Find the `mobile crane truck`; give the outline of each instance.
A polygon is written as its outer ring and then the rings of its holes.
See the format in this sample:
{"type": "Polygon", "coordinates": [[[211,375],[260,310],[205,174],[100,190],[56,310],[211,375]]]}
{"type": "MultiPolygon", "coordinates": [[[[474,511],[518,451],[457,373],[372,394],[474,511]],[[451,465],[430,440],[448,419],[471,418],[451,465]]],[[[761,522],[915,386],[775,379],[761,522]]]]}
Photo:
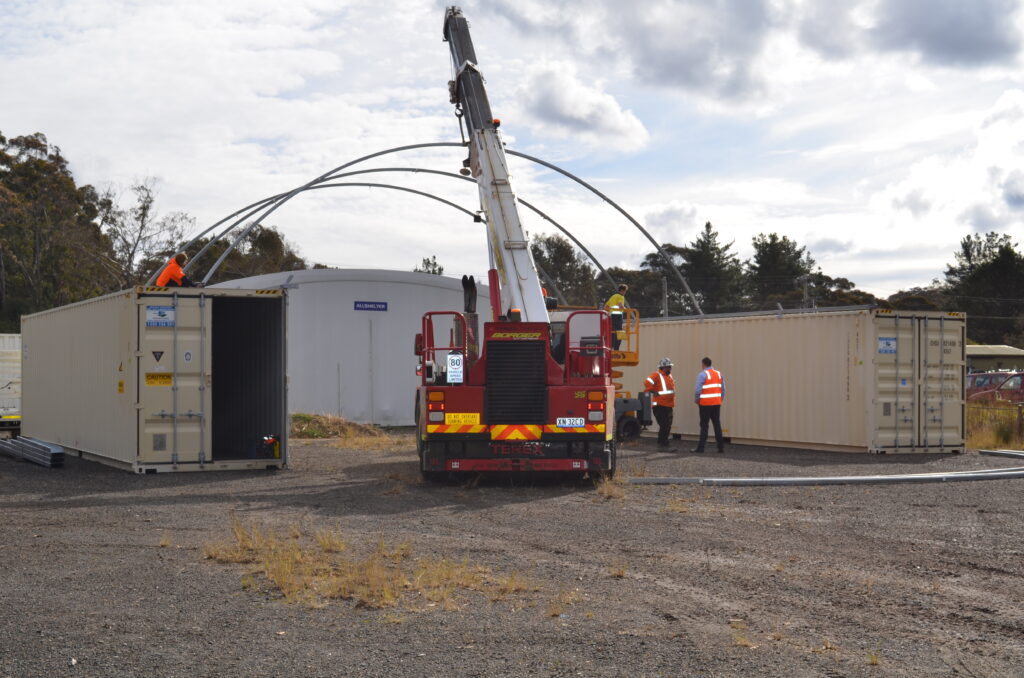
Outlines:
{"type": "Polygon", "coordinates": [[[487,237],[490,263],[488,277],[491,320],[480,327],[475,279],[463,276],[464,312],[438,311],[425,313],[415,343],[422,379],[416,395],[417,445],[421,471],[425,479],[437,479],[450,473],[497,472],[558,472],[591,477],[614,474],[616,461],[615,421],[610,318],[604,310],[582,309],[549,316],[554,300],[545,297],[520,218],[499,130],[500,121],[493,118],[466,20],[458,7],[447,8],[442,37],[449,43],[455,76],[448,87],[460,124],[465,123],[469,154],[461,172],[477,179],[487,237]]]}

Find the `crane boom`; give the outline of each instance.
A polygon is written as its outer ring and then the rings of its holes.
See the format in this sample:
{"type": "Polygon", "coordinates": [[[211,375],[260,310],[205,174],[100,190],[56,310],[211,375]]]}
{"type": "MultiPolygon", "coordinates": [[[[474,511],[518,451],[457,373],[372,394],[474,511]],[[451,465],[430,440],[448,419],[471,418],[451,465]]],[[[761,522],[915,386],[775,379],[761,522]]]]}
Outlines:
{"type": "Polygon", "coordinates": [[[452,6],[447,9],[444,24],[444,40],[449,43],[455,76],[449,84],[451,100],[465,120],[469,139],[469,157],[466,163],[471,174],[477,181],[488,234],[488,244],[491,267],[496,270],[500,289],[501,308],[494,309],[495,316],[507,315],[509,310],[518,309],[522,320],[529,322],[550,322],[540,281],[520,218],[517,201],[511,185],[506,158],[498,129],[498,122],[493,118],[466,19],[459,8],[452,6]]]}

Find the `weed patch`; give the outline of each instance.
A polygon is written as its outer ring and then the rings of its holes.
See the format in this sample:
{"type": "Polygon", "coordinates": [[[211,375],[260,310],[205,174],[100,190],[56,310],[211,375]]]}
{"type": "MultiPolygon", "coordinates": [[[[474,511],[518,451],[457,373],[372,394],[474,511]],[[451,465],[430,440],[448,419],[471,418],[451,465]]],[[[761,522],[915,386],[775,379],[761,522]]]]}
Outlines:
{"type": "Polygon", "coordinates": [[[315,439],[336,438],[340,441],[335,445],[345,449],[368,450],[388,450],[405,445],[408,441],[406,435],[395,435],[375,426],[354,423],[340,417],[329,415],[296,413],[291,415],[290,437],[301,439],[315,439]]]}
{"type": "MultiPolygon", "coordinates": [[[[232,515],[231,524],[232,539],[204,545],[203,556],[220,563],[251,564],[253,569],[241,578],[242,589],[276,592],[286,601],[320,609],[333,600],[351,600],[356,606],[374,609],[393,608],[403,604],[415,610],[417,600],[447,610],[460,609],[469,593],[478,593],[499,600],[517,594],[541,589],[528,584],[519,574],[494,575],[486,568],[462,559],[415,557],[410,542],[389,543],[383,535],[357,548],[349,544],[337,530],[319,529],[307,534],[294,524],[282,536],[255,524],[245,524],[232,515]]],[[[393,615],[384,621],[400,624],[405,618],[393,615]]]]}
{"type": "Polygon", "coordinates": [[[967,446],[973,449],[982,449],[1005,448],[1020,449],[1024,448],[1024,413],[1021,406],[998,400],[991,403],[970,403],[966,409],[966,436],[967,446]]]}

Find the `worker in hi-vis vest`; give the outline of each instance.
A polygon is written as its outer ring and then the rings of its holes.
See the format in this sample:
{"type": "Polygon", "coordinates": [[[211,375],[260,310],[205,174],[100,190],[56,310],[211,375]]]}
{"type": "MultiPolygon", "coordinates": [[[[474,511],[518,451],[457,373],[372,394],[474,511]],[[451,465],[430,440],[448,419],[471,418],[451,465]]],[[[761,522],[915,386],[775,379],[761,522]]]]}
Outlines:
{"type": "Polygon", "coordinates": [[[187,263],[188,259],[187,254],[183,252],[179,252],[170,259],[161,273],[156,282],[156,286],[161,287],[166,287],[170,286],[179,287],[193,287],[197,286],[184,273],[182,266],[187,263]]]}
{"type": "Polygon", "coordinates": [[[669,439],[673,418],[673,410],[675,403],[675,383],[671,374],[673,363],[668,357],[660,359],[657,370],[647,377],[644,384],[644,391],[653,392],[653,414],[659,426],[658,437],[658,446],[664,448],[669,447],[669,439]]]}
{"type": "Polygon", "coordinates": [[[697,377],[695,391],[695,403],[699,405],[700,427],[700,436],[698,445],[692,452],[703,453],[708,434],[708,428],[709,422],[713,424],[719,454],[724,451],[724,440],[720,420],[720,410],[725,394],[725,387],[723,378],[720,372],[712,367],[712,360],[705,356],[702,360],[702,369],[697,377]]]}
{"type": "Polygon", "coordinates": [[[624,332],[624,325],[625,311],[627,304],[624,295],[628,290],[627,284],[620,284],[616,293],[610,296],[605,305],[605,310],[609,312],[612,325],[613,335],[613,350],[619,349],[624,332]]]}

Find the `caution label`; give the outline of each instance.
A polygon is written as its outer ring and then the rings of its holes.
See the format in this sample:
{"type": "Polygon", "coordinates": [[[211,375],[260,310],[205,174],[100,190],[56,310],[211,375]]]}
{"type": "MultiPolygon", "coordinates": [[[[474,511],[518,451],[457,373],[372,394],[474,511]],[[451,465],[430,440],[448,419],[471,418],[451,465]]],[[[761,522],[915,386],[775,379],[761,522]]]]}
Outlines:
{"type": "Polygon", "coordinates": [[[145,384],[148,386],[165,386],[169,387],[173,385],[173,376],[169,373],[145,373],[145,384]]]}
{"type": "Polygon", "coordinates": [[[445,425],[478,425],[480,422],[480,413],[445,413],[445,425]]]}

